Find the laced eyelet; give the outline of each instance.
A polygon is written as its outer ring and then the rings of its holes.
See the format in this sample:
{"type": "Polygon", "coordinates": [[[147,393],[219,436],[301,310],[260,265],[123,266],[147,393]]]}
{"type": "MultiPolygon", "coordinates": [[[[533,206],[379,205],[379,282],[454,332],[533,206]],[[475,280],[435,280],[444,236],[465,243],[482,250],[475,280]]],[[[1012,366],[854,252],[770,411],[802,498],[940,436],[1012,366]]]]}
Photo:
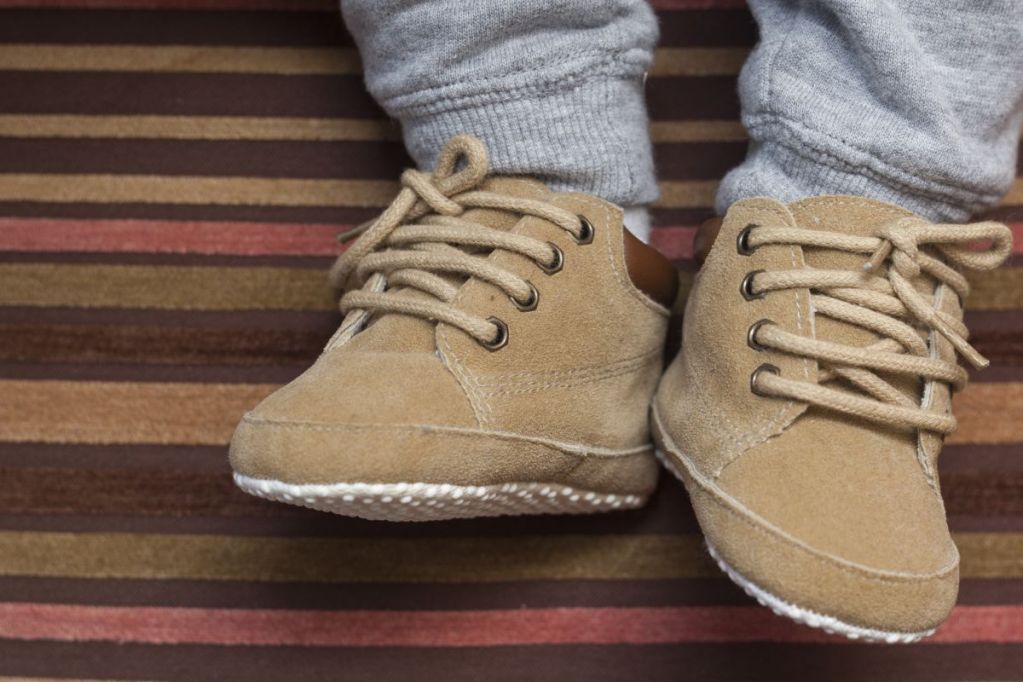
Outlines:
{"type": "Polygon", "coordinates": [[[539,299],[539,293],[535,286],[531,282],[527,281],[526,283],[531,291],[525,301],[521,301],[510,295],[509,298],[518,310],[525,312],[535,310],[537,307],[539,299]]]}
{"type": "Polygon", "coordinates": [[[552,275],[558,272],[563,268],[564,262],[564,254],[560,247],[552,242],[548,242],[548,244],[552,249],[554,255],[551,263],[546,263],[538,262],[537,264],[547,275],[552,275]]]}
{"type": "Polygon", "coordinates": [[[749,246],[749,236],[752,230],[760,225],[752,224],[747,225],[738,233],[736,241],[736,249],[738,254],[744,256],[749,256],[753,254],[756,248],[749,246]]]}
{"type": "Polygon", "coordinates": [[[764,318],[757,321],[749,327],[747,335],[747,342],[750,348],[757,351],[764,351],[768,349],[756,340],[757,334],[762,327],[769,324],[775,324],[772,320],[764,318]]]}
{"type": "Polygon", "coordinates": [[[495,336],[492,340],[486,341],[479,341],[480,345],[491,351],[495,351],[507,345],[509,334],[508,328],[505,322],[495,317],[490,317],[486,319],[497,327],[497,331],[495,336]]]}
{"type": "Polygon", "coordinates": [[[745,300],[750,301],[764,298],[767,292],[755,293],[753,289],[753,284],[755,276],[764,272],[763,270],[758,270],[747,273],[740,284],[740,292],[745,300]]]}
{"type": "Polygon", "coordinates": [[[769,397],[757,388],[757,380],[760,375],[766,372],[781,376],[781,371],[777,366],[767,363],[765,363],[756,368],[750,376],[750,391],[755,395],[763,397],[769,397]]]}
{"type": "Polygon", "coordinates": [[[580,224],[580,231],[578,236],[574,236],[576,243],[581,245],[592,243],[595,233],[595,229],[591,222],[583,215],[579,214],[578,217],[580,224]]]}

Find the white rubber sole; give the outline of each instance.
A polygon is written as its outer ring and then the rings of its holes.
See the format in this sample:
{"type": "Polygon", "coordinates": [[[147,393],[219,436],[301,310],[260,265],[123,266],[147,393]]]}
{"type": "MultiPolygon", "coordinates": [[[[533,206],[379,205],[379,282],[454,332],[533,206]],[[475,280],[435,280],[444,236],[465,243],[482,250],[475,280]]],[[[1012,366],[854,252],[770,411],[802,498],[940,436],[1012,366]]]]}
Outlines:
{"type": "MultiPolygon", "coordinates": [[[[792,604],[769,592],[744,576],[724,561],[717,551],[710,543],[706,541],[706,546],[710,555],[724,573],[748,595],[777,615],[790,619],[804,625],[854,640],[892,644],[909,644],[934,634],[936,628],[918,632],[896,632],[862,627],[792,604]]],[[[658,448],[654,451],[656,456],[670,473],[685,484],[685,480],[669,457],[658,448]]]]}
{"type": "Polygon", "coordinates": [[[847,623],[836,618],[815,612],[787,602],[768,592],[743,576],[724,561],[711,544],[707,543],[708,551],[722,571],[748,595],[777,615],[790,619],[813,628],[821,629],[832,634],[842,635],[850,639],[891,644],[909,644],[934,634],[936,629],[913,633],[895,632],[866,628],[847,623]]]}
{"type": "Polygon", "coordinates": [[[262,498],[342,515],[374,520],[399,521],[429,521],[464,518],[543,514],[581,514],[638,508],[645,504],[647,496],[611,494],[580,490],[557,484],[531,483],[509,483],[498,485],[474,486],[428,483],[347,483],[294,485],[275,480],[253,478],[234,473],[234,481],[243,491],[262,498]]]}

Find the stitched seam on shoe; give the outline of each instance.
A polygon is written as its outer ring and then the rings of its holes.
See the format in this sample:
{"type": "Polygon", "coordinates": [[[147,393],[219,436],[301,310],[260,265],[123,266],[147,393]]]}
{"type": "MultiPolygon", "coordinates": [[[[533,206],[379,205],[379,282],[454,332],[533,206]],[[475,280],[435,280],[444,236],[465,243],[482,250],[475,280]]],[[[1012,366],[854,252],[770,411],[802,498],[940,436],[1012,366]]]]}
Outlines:
{"type": "Polygon", "coordinates": [[[309,431],[333,433],[347,431],[398,431],[428,434],[453,435],[461,437],[484,440],[500,440],[514,442],[525,442],[551,448],[563,453],[581,457],[609,458],[638,456],[650,452],[654,446],[649,443],[631,448],[617,450],[505,432],[482,430],[475,430],[470,428],[432,425],[387,424],[365,423],[335,424],[275,419],[255,416],[248,414],[243,417],[243,422],[255,425],[265,425],[299,431],[309,431]]]}
{"type": "MultiPolygon", "coordinates": [[[[730,425],[731,430],[738,435],[725,442],[737,448],[711,472],[714,478],[719,477],[727,467],[756,445],[764,442],[772,436],[784,431],[788,424],[779,431],[778,427],[784,421],[799,415],[793,413],[799,411],[793,409],[796,405],[795,401],[789,400],[784,403],[774,415],[752,432],[745,432],[734,425],[730,425]]],[[[789,216],[774,207],[766,206],[759,209],[773,214],[788,223],[789,216]]],[[[800,304],[798,294],[796,294],[795,305],[798,327],[802,332],[800,304]]],[[[727,424],[729,420],[716,408],[712,408],[713,412],[727,424]]],[[[797,264],[795,258],[795,247],[790,247],[790,257],[795,268],[797,264]]],[[[804,358],[804,375],[808,376],[808,369],[805,365],[806,361],[804,358]]]]}
{"type": "Polygon", "coordinates": [[[936,579],[945,579],[959,567],[959,553],[953,542],[954,558],[949,565],[927,574],[919,574],[870,568],[815,549],[767,521],[729,495],[712,481],[702,476],[690,458],[681,453],[665,430],[655,406],[653,413],[655,424],[665,448],[681,463],[691,478],[699,487],[710,495],[715,504],[758,533],[776,542],[780,542],[799,551],[815,561],[867,580],[883,583],[904,584],[936,579]]]}
{"type": "Polygon", "coordinates": [[[493,380],[478,385],[482,392],[487,395],[502,395],[511,393],[532,392],[546,388],[579,386],[630,373],[648,364],[652,356],[648,355],[635,358],[608,366],[578,370],[566,370],[564,374],[555,374],[545,381],[542,376],[526,380],[493,380]],[[514,387],[507,387],[510,382],[514,387]]]}

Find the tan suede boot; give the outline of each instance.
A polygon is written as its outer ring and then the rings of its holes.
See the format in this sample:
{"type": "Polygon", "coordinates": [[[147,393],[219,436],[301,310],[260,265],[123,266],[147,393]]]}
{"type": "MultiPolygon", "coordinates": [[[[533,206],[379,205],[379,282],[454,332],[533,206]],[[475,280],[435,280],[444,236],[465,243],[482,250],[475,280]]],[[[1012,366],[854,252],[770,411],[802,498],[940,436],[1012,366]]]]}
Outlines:
{"type": "Polygon", "coordinates": [[[623,230],[621,209],[590,195],[554,193],[539,181],[488,176],[487,151],[476,138],[462,136],[451,140],[432,175],[411,170],[402,175],[403,189],[387,210],[367,227],[334,267],[334,281],[347,291],[340,301],[345,320],[313,367],[246,414],[231,443],[230,458],[238,486],[255,495],[347,515],[386,520],[422,520],[510,514],[592,512],[641,506],[654,488],[658,471],[648,428],[648,408],[663,367],[663,344],[678,277],[670,262],[623,230]]]}
{"type": "Polygon", "coordinates": [[[751,595],[781,615],[854,638],[906,643],[931,633],[947,616],[957,596],[959,558],[947,526],[936,467],[943,436],[956,427],[950,412],[950,392],[966,383],[966,372],[955,364],[957,351],[977,367],[986,363],[967,342],[960,304],[969,289],[959,270],[996,268],[1011,251],[1011,232],[1001,224],[933,225],[889,204],[852,197],[819,197],[786,206],[769,199],[744,199],[731,207],[692,289],[685,316],[682,350],[662,379],[653,410],[654,431],[667,465],[684,480],[712,554],[728,575],[751,595]],[[988,242],[984,251],[970,249],[969,242],[988,242]]]}

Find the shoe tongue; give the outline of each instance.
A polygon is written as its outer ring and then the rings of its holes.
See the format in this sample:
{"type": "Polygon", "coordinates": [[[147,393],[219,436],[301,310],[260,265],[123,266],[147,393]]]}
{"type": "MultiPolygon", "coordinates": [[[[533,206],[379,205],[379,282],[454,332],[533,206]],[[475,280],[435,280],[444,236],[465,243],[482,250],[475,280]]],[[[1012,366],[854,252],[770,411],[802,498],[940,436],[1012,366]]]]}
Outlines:
{"type": "MultiPolygon", "coordinates": [[[[366,328],[355,336],[347,345],[353,350],[384,352],[434,352],[436,344],[435,337],[436,323],[419,317],[395,314],[385,314],[372,317],[366,328]]],[[[542,182],[526,178],[504,177],[489,177],[477,189],[509,196],[540,199],[552,193],[542,182]]],[[[474,208],[465,211],[459,218],[502,231],[512,231],[523,218],[511,212],[493,209],[474,208]]],[[[393,291],[394,295],[429,300],[433,297],[417,290],[405,288],[393,291]]],[[[451,284],[459,285],[465,278],[454,274],[437,273],[451,284]]]]}
{"type": "MultiPolygon", "coordinates": [[[[911,217],[912,213],[887,203],[850,197],[828,197],[799,201],[789,206],[796,225],[804,229],[833,232],[849,235],[875,237],[882,227],[904,217],[911,217]]],[[[880,340],[881,336],[870,330],[851,324],[814,314],[814,329],[818,339],[852,346],[863,347],[880,340]]],[[[803,247],[804,260],[808,266],[815,269],[861,271],[870,254],[850,253],[830,249],[803,247]]],[[[885,375],[885,379],[914,399],[919,398],[919,382],[913,377],[894,377],[885,375]]],[[[917,289],[929,296],[934,292],[934,282],[924,275],[912,282],[917,289]]],[[[926,339],[926,332],[922,330],[920,335],[926,339]]]]}

